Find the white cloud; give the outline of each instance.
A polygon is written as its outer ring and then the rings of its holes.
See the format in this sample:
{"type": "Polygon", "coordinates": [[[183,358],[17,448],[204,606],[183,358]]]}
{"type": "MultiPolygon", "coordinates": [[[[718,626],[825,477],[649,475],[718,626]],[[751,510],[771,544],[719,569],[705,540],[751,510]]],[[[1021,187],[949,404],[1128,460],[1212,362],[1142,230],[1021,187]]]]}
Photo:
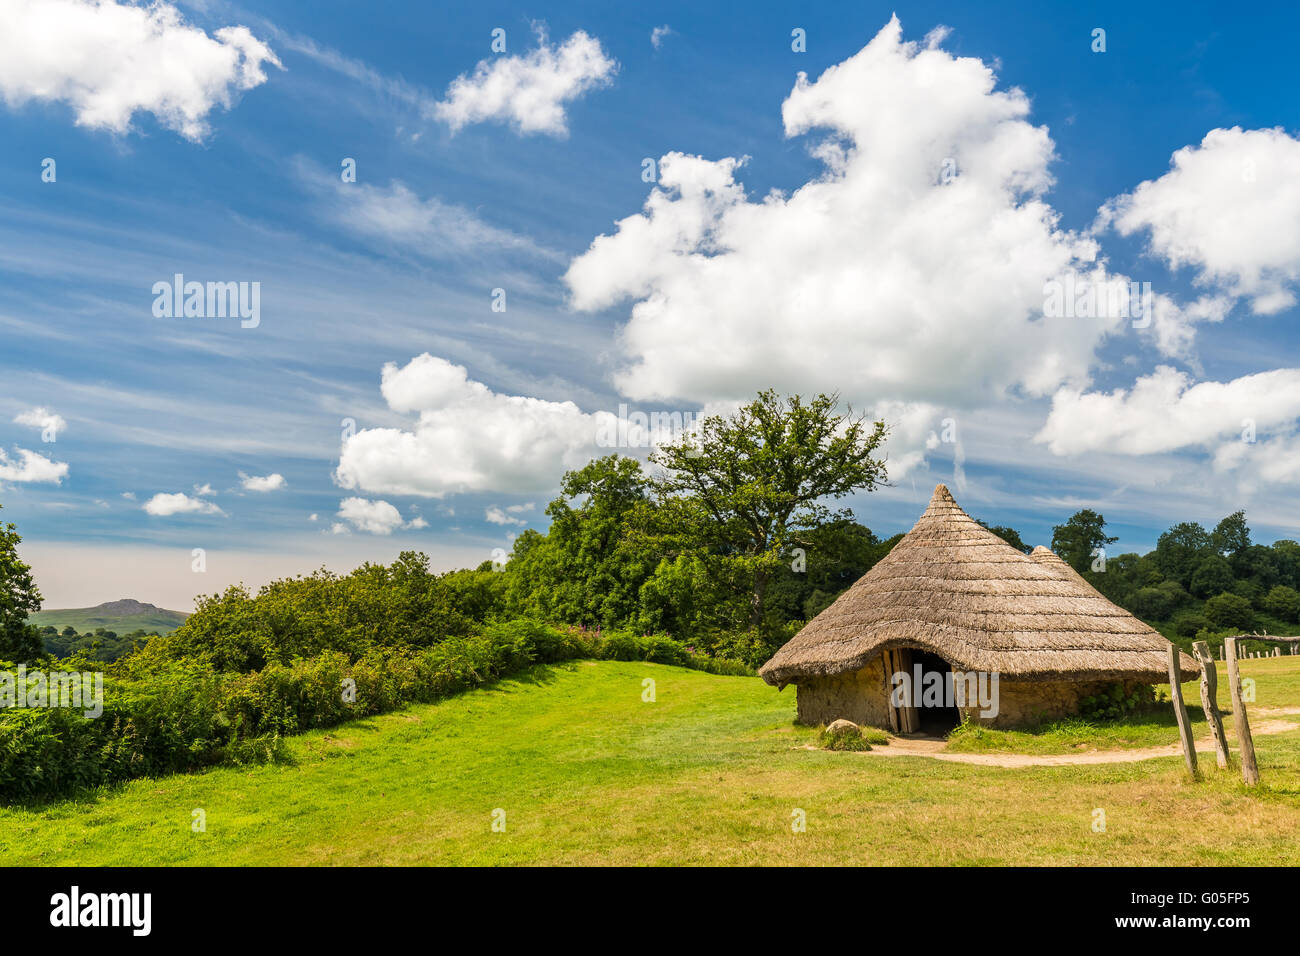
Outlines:
{"type": "Polygon", "coordinates": [[[13,420],[13,423],[30,427],[49,435],[51,441],[67,428],[67,422],[63,417],[44,407],[37,407],[20,412],[13,420]]]}
{"type": "Polygon", "coordinates": [[[197,484],[193,486],[194,493],[198,496],[210,496],[215,495],[215,491],[209,482],[201,485],[197,484]]]}
{"type": "MultiPolygon", "coordinates": [[[[1117,389],[1110,393],[1086,393],[1073,389],[1062,389],[1054,396],[1050,416],[1035,440],[1044,443],[1058,456],[1103,451],[1127,455],[1157,454],[1195,446],[1210,447],[1227,439],[1245,445],[1240,436],[1250,428],[1263,438],[1271,429],[1290,434],[1300,413],[1300,369],[1281,369],[1244,376],[1231,381],[1193,384],[1189,375],[1167,366],[1159,366],[1152,374],[1139,378],[1131,390],[1117,389]]],[[[1233,452],[1220,452],[1224,464],[1231,460],[1233,452]]]]}
{"type": "Polygon", "coordinates": [[[276,473],[265,476],[250,476],[240,471],[239,475],[243,489],[252,492],[268,492],[283,489],[287,484],[282,474],[276,473]]]}
{"type": "Polygon", "coordinates": [[[145,512],[154,516],[170,516],[178,514],[225,514],[215,503],[181,493],[168,494],[160,493],[155,495],[141,507],[145,512]]]}
{"type": "Polygon", "coordinates": [[[394,181],[384,187],[359,182],[348,183],[308,161],[299,159],[297,165],[302,178],[314,192],[326,199],[322,211],[327,219],[350,234],[380,243],[386,247],[398,246],[429,257],[468,256],[492,249],[515,251],[555,260],[561,258],[557,253],[543,248],[529,238],[485,222],[472,211],[433,196],[423,199],[402,182],[394,181]]]}
{"type": "Polygon", "coordinates": [[[650,40],[654,49],[660,49],[664,39],[668,36],[673,34],[671,27],[665,24],[654,28],[650,35],[650,40]]]}
{"type": "Polygon", "coordinates": [[[434,115],[449,125],[453,132],[469,124],[490,120],[509,121],[521,134],[544,133],[560,137],[568,134],[565,104],[592,89],[609,84],[617,70],[617,63],[605,55],[599,40],[579,30],[557,47],[549,44],[544,33],[539,33],[539,47],[524,55],[498,55],[479,62],[472,75],[462,74],[451,83],[443,100],[434,106],[434,115]]]}
{"type": "Polygon", "coordinates": [[[0,38],[0,94],[11,106],[34,100],[66,102],[74,109],[77,125],[125,133],[136,111],[151,112],[160,123],[194,142],[208,134],[207,115],[217,107],[230,108],[236,92],[249,90],[266,81],[263,65],[281,66],[274,53],[244,26],[223,27],[210,37],[202,29],[186,24],[177,8],[164,2],[143,6],[97,0],[5,0],[0,38]]]}
{"type": "Polygon", "coordinates": [[[598,427],[615,419],[609,412],[583,413],[574,402],[559,402],[495,393],[484,384],[468,378],[467,369],[425,352],[401,368],[390,362],[382,372],[382,394],[393,411],[420,415],[412,431],[382,428],[360,430],[344,442],[335,478],[341,487],[372,492],[441,498],[446,494],[487,490],[524,492],[554,488],[564,470],[581,466],[597,451],[598,427]]]}
{"type": "Polygon", "coordinates": [[[714,160],[672,152],[660,160],[659,181],[641,213],[619,221],[617,234],[598,237],[565,275],[576,309],[595,310],[634,300],[620,341],[628,360],[614,383],[633,399],[677,398],[700,402],[749,398],[762,387],[807,394],[834,384],[859,408],[882,403],[974,407],[1015,394],[1046,396],[1063,384],[1086,385],[1097,347],[1106,336],[1128,331],[1129,321],[1116,313],[1081,318],[1044,316],[1044,283],[1074,273],[1087,282],[1115,282],[1100,263],[1095,240],[1057,229],[1057,213],[1040,198],[1050,186],[1053,145],[1046,130],[1028,123],[1029,99],[1018,89],[998,91],[992,70],[974,58],[956,58],[935,46],[943,34],[932,34],[926,47],[904,42],[895,18],[861,51],[811,82],[802,74],[782,107],[787,136],[823,129],[829,136],[813,149],[826,171],[793,192],[751,200],[736,179],[742,158],[714,160]]]}
{"type": "Polygon", "coordinates": [[[485,519],[491,523],[506,526],[524,526],[527,522],[515,516],[525,511],[532,509],[532,504],[521,506],[513,506],[503,509],[498,506],[491,506],[485,509],[485,519]]]}
{"type": "Polygon", "coordinates": [[[68,475],[69,467],[66,463],[56,462],[38,453],[19,447],[16,450],[18,460],[11,459],[0,447],[0,482],[27,483],[51,483],[57,485],[68,475]]]}
{"type": "MultiPolygon", "coordinates": [[[[355,530],[377,535],[389,535],[402,527],[417,528],[423,527],[427,524],[421,519],[417,519],[409,524],[404,523],[399,510],[387,501],[379,500],[372,501],[357,497],[351,497],[341,501],[338,516],[355,530]]],[[[334,533],[346,533],[349,529],[344,525],[337,523],[333,527],[334,533]]]]}
{"type": "Polygon", "coordinates": [[[1295,288],[1300,279],[1300,141],[1279,129],[1244,130],[1235,128],[1210,130],[1198,146],[1186,146],[1173,154],[1170,171],[1154,181],[1144,182],[1130,193],[1110,201],[1102,210],[1098,226],[1112,224],[1123,235],[1148,231],[1150,249],[1174,267],[1189,266],[1196,270],[1196,282],[1250,300],[1254,313],[1273,314],[1296,303],[1295,288]]]}

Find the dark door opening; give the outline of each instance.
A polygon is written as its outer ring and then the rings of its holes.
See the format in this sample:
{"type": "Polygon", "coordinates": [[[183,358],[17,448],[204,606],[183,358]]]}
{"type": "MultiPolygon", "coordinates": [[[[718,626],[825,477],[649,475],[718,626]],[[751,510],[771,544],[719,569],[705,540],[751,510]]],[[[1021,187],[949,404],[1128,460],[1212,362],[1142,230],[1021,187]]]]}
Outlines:
{"type": "MultiPolygon", "coordinates": [[[[951,705],[948,690],[948,683],[951,666],[946,660],[936,654],[912,648],[913,673],[920,665],[922,682],[915,690],[915,702],[919,732],[931,736],[944,736],[961,722],[957,708],[951,705]],[[929,674],[937,674],[940,703],[927,705],[925,689],[937,680],[929,674]]],[[[934,697],[933,689],[928,696],[934,697]]]]}

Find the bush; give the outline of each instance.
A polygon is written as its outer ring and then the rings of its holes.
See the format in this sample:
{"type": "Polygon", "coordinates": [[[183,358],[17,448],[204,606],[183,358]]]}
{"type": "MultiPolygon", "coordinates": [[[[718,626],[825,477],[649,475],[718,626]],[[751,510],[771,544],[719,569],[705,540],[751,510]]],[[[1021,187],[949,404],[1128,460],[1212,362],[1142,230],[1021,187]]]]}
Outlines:
{"type": "Polygon", "coordinates": [[[1278,585],[1269,590],[1262,600],[1263,609],[1268,613],[1286,622],[1296,622],[1300,617],[1300,592],[1290,587],[1283,585],[1278,585]]]}
{"type": "Polygon", "coordinates": [[[1139,684],[1127,684],[1117,681],[1109,684],[1098,694],[1082,698],[1079,707],[1079,716],[1086,720],[1095,719],[1114,719],[1123,717],[1149,709],[1155,704],[1155,691],[1151,685],[1139,684]]]}
{"type": "Polygon", "coordinates": [[[872,749],[871,744],[863,734],[861,729],[855,725],[833,732],[826,726],[819,727],[819,744],[825,749],[837,751],[868,751],[872,749]]]}
{"type": "Polygon", "coordinates": [[[1145,587],[1136,591],[1131,598],[1131,609],[1138,617],[1149,620],[1165,620],[1172,610],[1174,605],[1168,593],[1156,587],[1145,587]]]}
{"type": "Polygon", "coordinates": [[[1204,615],[1196,612],[1183,612],[1175,616],[1173,623],[1174,633],[1179,637],[1185,638],[1194,637],[1202,630],[1208,627],[1208,622],[1204,615]]]}
{"type": "Polygon", "coordinates": [[[1239,595],[1229,592],[1224,592],[1213,597],[1205,602],[1204,613],[1211,626],[1220,629],[1235,628],[1249,631],[1254,625],[1254,612],[1249,600],[1239,595]]]}

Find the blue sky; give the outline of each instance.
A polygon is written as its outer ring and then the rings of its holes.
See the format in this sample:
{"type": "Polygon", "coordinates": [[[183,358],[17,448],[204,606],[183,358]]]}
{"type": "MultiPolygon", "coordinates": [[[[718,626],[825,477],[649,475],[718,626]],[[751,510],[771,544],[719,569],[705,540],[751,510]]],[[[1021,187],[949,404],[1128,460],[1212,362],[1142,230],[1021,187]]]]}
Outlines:
{"type": "Polygon", "coordinates": [[[975,516],[1016,527],[1034,544],[1079,506],[1102,510],[1125,550],[1146,550],[1174,520],[1214,521],[1244,507],[1259,540],[1300,536],[1289,492],[1300,475],[1296,281],[1300,266],[1292,43],[1300,13],[1283,7],[1247,20],[1195,5],[902,4],[753,4],[726,14],[671,2],[647,7],[388,4],[359,14],[354,5],[180,3],[166,22],[77,0],[14,0],[0,81],[0,505],[20,530],[49,606],[83,606],[127,595],[188,611],[193,594],[328,565],[338,569],[420,548],[441,567],[479,564],[526,526],[541,527],[564,468],[594,454],[591,425],[619,408],[684,413],[723,408],[764,386],[833,391],[890,419],[894,486],[851,501],[859,520],[883,535],[909,528],[938,480],[975,516]],[[1030,307],[1062,271],[1085,275],[1100,261],[1108,277],[1151,283],[1165,310],[1149,330],[1103,315],[1055,329],[1030,307]],[[155,317],[153,285],[179,272],[189,280],[260,283],[260,320],[155,317]],[[949,152],[959,192],[937,192],[949,152]],[[1170,178],[1172,154],[1191,147],[1186,175],[1170,178]],[[825,142],[837,142],[843,166],[828,165],[825,142]],[[1243,420],[1257,421],[1256,441],[1240,441],[1243,420]],[[643,180],[644,159],[655,160],[659,183],[643,180]],[[493,29],[505,30],[505,52],[491,51],[493,29]],[[205,574],[192,571],[194,548],[206,552],[205,574]],[[58,416],[53,443],[38,424],[58,416]]]}

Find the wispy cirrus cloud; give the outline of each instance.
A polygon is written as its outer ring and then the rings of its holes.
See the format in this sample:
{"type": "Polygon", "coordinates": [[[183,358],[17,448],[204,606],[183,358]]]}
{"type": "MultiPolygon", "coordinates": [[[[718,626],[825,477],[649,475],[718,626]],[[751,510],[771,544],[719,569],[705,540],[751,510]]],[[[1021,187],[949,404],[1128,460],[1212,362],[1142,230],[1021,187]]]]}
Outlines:
{"type": "Polygon", "coordinates": [[[395,180],[384,186],[360,182],[344,182],[339,174],[329,172],[301,156],[297,161],[302,180],[320,201],[320,216],[344,232],[385,249],[398,249],[428,259],[462,258],[488,251],[517,253],[552,261],[562,261],[562,255],[541,246],[527,236],[489,224],[471,210],[435,196],[421,197],[405,184],[395,180]]]}

